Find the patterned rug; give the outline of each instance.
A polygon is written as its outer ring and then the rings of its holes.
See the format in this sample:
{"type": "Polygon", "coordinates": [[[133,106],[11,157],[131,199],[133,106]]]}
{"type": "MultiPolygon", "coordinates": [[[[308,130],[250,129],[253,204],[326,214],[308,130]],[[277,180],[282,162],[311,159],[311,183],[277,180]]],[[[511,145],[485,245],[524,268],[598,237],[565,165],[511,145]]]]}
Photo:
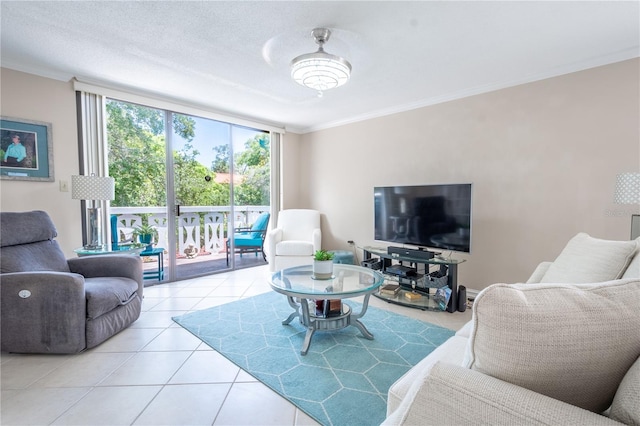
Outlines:
{"type": "MultiPolygon", "coordinates": [[[[328,332],[318,331],[314,334],[308,354],[304,357],[299,353],[307,330],[296,319],[286,326],[281,323],[293,311],[283,295],[273,292],[264,294],[173,318],[176,322],[243,369],[281,395],[323,425],[379,425],[386,417],[387,392],[391,384],[453,334],[451,330],[376,308],[370,307],[361,321],[374,336],[374,340],[364,339],[356,328],[351,326],[338,331],[328,332]]],[[[357,313],[361,307],[360,303],[346,300],[357,313]]]]}

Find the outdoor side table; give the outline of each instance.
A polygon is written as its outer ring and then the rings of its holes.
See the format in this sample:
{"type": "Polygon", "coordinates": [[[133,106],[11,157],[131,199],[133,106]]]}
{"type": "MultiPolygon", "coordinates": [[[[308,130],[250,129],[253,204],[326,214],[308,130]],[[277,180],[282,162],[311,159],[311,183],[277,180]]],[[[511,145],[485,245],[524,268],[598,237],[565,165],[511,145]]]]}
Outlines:
{"type": "Polygon", "coordinates": [[[143,279],[156,279],[161,282],[164,278],[164,262],[163,258],[164,248],[154,248],[154,249],[142,251],[139,256],[146,257],[156,257],[158,262],[158,267],[154,270],[148,270],[143,272],[143,279]]]}

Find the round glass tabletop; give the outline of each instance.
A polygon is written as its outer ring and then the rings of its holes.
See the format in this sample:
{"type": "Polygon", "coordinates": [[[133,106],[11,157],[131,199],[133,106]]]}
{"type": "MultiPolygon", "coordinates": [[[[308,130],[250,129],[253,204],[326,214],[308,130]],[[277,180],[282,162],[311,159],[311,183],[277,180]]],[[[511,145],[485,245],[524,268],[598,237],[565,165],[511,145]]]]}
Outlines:
{"type": "Polygon", "coordinates": [[[335,299],[348,298],[374,292],[385,280],[379,272],[363,267],[343,264],[334,264],[332,279],[317,279],[313,277],[312,264],[284,269],[273,274],[270,283],[273,289],[286,295],[307,298],[318,298],[318,297],[335,299]]]}

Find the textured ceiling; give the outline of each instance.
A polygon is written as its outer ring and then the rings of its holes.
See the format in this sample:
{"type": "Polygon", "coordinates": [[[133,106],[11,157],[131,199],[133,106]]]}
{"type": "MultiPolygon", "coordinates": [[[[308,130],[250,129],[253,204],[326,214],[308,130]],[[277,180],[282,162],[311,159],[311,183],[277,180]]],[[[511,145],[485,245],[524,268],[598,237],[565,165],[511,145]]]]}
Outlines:
{"type": "Polygon", "coordinates": [[[74,77],[80,80],[170,98],[222,112],[304,132],[409,109],[640,56],[639,2],[585,1],[560,2],[476,1],[351,2],[143,1],[116,1],[30,2],[1,0],[1,66],[67,81],[74,77]],[[312,90],[299,86],[290,77],[289,62],[293,57],[317,50],[310,31],[322,25],[334,32],[324,50],[347,58],[353,66],[352,78],[345,86],[326,92],[321,98],[312,90]]]}

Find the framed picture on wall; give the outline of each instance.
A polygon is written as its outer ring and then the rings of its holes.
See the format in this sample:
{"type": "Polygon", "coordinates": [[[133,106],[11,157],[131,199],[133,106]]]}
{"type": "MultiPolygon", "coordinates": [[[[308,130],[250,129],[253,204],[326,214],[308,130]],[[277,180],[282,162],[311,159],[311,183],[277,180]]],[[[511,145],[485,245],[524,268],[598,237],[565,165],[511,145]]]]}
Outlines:
{"type": "Polygon", "coordinates": [[[49,123],[9,117],[0,117],[0,178],[12,180],[54,181],[53,164],[53,152],[51,136],[51,124],[49,123]]]}

